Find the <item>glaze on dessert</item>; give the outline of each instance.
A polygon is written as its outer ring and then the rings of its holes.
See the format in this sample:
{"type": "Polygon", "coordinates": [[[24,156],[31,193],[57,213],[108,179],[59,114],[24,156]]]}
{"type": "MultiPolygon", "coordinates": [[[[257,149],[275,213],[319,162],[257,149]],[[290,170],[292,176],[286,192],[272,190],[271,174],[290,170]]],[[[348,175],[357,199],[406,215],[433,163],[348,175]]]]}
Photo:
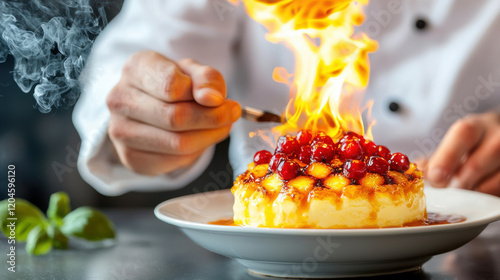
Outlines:
{"type": "Polygon", "coordinates": [[[231,190],[235,196],[234,211],[234,224],[244,226],[287,228],[373,228],[403,226],[410,223],[416,223],[424,221],[427,215],[423,185],[422,172],[402,153],[391,153],[389,149],[383,146],[378,146],[374,143],[353,132],[345,133],[337,142],[321,131],[313,135],[304,129],[295,136],[283,136],[279,138],[274,155],[267,151],[260,151],[255,154],[253,163],[249,164],[247,171],[238,176],[231,190]]]}

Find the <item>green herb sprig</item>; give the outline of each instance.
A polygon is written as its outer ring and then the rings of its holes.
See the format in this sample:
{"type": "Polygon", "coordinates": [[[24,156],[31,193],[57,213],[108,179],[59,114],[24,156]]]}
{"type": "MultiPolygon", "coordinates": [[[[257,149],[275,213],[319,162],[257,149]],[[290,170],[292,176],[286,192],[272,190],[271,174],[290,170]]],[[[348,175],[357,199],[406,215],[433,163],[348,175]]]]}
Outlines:
{"type": "Polygon", "coordinates": [[[15,237],[17,242],[26,242],[26,250],[29,255],[43,255],[49,253],[53,248],[58,249],[67,249],[69,241],[68,236],[80,238],[90,241],[98,241],[115,238],[115,233],[113,224],[103,213],[91,207],[80,207],[71,211],[69,196],[64,192],[58,192],[51,195],[46,217],[38,207],[23,199],[15,199],[15,216],[9,215],[8,204],[7,200],[0,201],[0,223],[1,229],[5,236],[10,236],[9,222],[13,221],[6,218],[16,218],[15,237]]]}

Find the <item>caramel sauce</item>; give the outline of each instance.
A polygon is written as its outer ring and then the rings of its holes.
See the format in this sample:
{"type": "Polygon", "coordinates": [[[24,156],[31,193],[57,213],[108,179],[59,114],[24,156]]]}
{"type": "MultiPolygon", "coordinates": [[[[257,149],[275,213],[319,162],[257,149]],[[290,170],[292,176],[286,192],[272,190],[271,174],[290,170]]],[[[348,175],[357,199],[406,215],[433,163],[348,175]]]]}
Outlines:
{"type": "MultiPolygon", "coordinates": [[[[433,212],[427,214],[427,218],[423,220],[419,221],[411,222],[403,225],[402,227],[406,227],[429,226],[447,224],[451,224],[463,222],[467,219],[461,215],[451,214],[446,215],[438,213],[431,213],[433,212]]],[[[241,226],[236,224],[235,224],[232,218],[228,218],[226,219],[222,219],[210,222],[207,224],[226,226],[241,226]]]]}
{"type": "Polygon", "coordinates": [[[467,219],[466,218],[460,215],[452,214],[444,215],[446,214],[435,213],[431,212],[427,214],[427,218],[421,221],[417,221],[405,224],[403,227],[425,226],[437,225],[444,224],[451,224],[463,222],[467,219]]]}
{"type": "Polygon", "coordinates": [[[216,225],[231,226],[237,226],[232,218],[227,218],[229,219],[222,219],[211,222],[208,222],[208,224],[216,225]]]}

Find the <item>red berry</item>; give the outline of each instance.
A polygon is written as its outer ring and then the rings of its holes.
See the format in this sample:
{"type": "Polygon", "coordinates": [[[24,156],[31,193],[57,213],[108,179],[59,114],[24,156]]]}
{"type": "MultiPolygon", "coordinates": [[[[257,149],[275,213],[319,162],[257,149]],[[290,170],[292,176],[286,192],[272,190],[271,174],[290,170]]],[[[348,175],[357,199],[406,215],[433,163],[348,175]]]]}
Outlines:
{"type": "Polygon", "coordinates": [[[306,164],[309,164],[311,160],[311,148],[308,144],[307,146],[302,146],[300,150],[299,157],[298,157],[300,161],[306,164]]]}
{"type": "Polygon", "coordinates": [[[277,147],[275,152],[278,153],[292,154],[297,151],[298,151],[299,147],[299,145],[297,141],[294,137],[288,136],[281,136],[280,138],[279,136],[277,147]]]}
{"type": "Polygon", "coordinates": [[[281,162],[282,161],[286,160],[286,156],[283,155],[278,153],[273,156],[272,157],[269,164],[269,168],[272,172],[276,172],[276,171],[278,167],[281,162]]]}
{"type": "Polygon", "coordinates": [[[369,140],[365,140],[362,145],[366,156],[374,156],[376,155],[378,151],[378,147],[377,146],[374,142],[369,140]]]}
{"type": "Polygon", "coordinates": [[[308,145],[312,138],[312,134],[305,130],[301,130],[297,135],[297,140],[300,146],[308,145]]]}
{"type": "Polygon", "coordinates": [[[320,162],[330,162],[334,157],[334,149],[331,145],[324,143],[317,143],[312,146],[311,150],[312,160],[320,162]]]}
{"type": "Polygon", "coordinates": [[[343,143],[342,143],[340,147],[340,155],[342,160],[353,159],[359,160],[363,159],[364,155],[363,149],[362,148],[360,144],[356,141],[347,141],[343,143]]]}
{"type": "Polygon", "coordinates": [[[295,178],[297,175],[299,171],[300,167],[295,161],[291,160],[284,160],[279,164],[277,173],[281,178],[285,180],[289,180],[295,178]]]}
{"type": "Polygon", "coordinates": [[[367,169],[369,172],[376,173],[383,175],[384,175],[388,172],[389,168],[389,162],[385,159],[381,157],[377,156],[371,156],[368,161],[367,165],[367,169]]]}
{"type": "Polygon", "coordinates": [[[266,164],[270,162],[272,156],[271,152],[270,152],[266,150],[263,150],[256,152],[253,159],[255,164],[258,165],[262,164],[266,164]]]}
{"type": "Polygon", "coordinates": [[[401,153],[394,153],[391,157],[390,161],[390,166],[391,170],[399,171],[404,172],[408,170],[410,166],[410,164],[409,160],[407,156],[401,153]]]}
{"type": "Polygon", "coordinates": [[[380,156],[386,159],[386,160],[390,160],[391,156],[391,152],[390,151],[387,147],[380,145],[378,146],[377,147],[377,153],[374,155],[379,156],[380,156]]]}
{"type": "Polygon", "coordinates": [[[348,178],[351,179],[355,179],[357,180],[362,178],[366,175],[367,171],[366,166],[364,162],[359,160],[352,160],[348,159],[344,164],[343,175],[348,178]]]}
{"type": "Polygon", "coordinates": [[[332,139],[325,133],[321,131],[318,131],[313,140],[316,143],[325,143],[331,145],[335,144],[334,143],[332,139]]]}
{"type": "Polygon", "coordinates": [[[359,135],[359,134],[352,132],[346,132],[343,137],[338,141],[341,143],[343,143],[349,141],[353,141],[353,140],[357,142],[364,142],[364,137],[359,135]]]}

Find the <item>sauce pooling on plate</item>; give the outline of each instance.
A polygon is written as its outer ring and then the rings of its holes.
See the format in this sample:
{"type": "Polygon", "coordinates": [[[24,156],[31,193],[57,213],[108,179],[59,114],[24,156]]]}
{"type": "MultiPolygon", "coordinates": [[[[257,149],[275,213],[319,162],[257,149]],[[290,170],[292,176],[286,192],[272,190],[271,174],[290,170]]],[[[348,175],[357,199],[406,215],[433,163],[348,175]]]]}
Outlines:
{"type": "Polygon", "coordinates": [[[450,224],[459,223],[464,221],[467,219],[463,216],[454,214],[447,214],[449,215],[431,212],[427,214],[427,218],[422,221],[418,221],[405,224],[404,227],[421,226],[435,225],[444,224],[450,224]]]}
{"type": "MultiPolygon", "coordinates": [[[[428,226],[436,225],[449,224],[459,223],[464,221],[467,219],[463,216],[454,214],[443,214],[431,212],[427,214],[427,218],[421,221],[413,222],[402,225],[405,227],[428,226]]],[[[235,224],[232,218],[222,219],[207,223],[212,225],[233,226],[240,226],[235,224]]]]}

